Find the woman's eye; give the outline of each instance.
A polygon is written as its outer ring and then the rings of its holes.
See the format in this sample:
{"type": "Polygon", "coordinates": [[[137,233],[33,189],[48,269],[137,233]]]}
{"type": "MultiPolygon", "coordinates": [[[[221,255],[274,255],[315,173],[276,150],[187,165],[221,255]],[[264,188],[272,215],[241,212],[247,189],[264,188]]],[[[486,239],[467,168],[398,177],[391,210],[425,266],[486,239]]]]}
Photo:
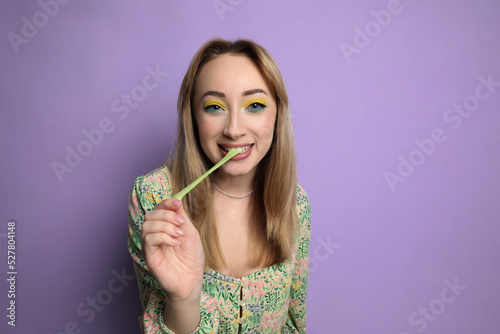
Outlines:
{"type": "Polygon", "coordinates": [[[258,102],[253,102],[255,103],[251,103],[246,109],[248,111],[253,112],[257,112],[265,109],[267,106],[263,104],[258,102]]]}
{"type": "Polygon", "coordinates": [[[205,111],[211,113],[215,113],[220,112],[224,110],[220,105],[214,104],[212,104],[205,107],[204,108],[205,111]]]}

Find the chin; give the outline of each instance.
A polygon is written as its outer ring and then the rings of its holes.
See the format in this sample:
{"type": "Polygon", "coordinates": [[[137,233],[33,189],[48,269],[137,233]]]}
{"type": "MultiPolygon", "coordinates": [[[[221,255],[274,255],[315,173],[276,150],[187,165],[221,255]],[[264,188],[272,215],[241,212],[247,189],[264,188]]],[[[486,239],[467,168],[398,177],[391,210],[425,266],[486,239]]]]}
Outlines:
{"type": "Polygon", "coordinates": [[[238,167],[234,168],[230,168],[233,166],[228,166],[228,168],[223,170],[225,174],[226,174],[229,176],[243,176],[247,175],[251,173],[256,169],[254,168],[240,168],[238,167]]]}

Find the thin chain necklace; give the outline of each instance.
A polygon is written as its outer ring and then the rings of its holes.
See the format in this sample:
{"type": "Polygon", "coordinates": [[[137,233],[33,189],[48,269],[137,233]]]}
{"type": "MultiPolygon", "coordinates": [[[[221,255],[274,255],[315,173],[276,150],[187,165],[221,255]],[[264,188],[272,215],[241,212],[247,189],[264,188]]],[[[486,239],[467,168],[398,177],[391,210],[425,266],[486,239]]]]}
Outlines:
{"type": "Polygon", "coordinates": [[[221,193],[227,196],[232,198],[236,198],[239,199],[244,198],[250,195],[254,190],[255,189],[253,189],[247,193],[243,195],[237,196],[239,195],[232,195],[227,193],[223,191],[218,187],[215,185],[213,186],[221,193]]]}

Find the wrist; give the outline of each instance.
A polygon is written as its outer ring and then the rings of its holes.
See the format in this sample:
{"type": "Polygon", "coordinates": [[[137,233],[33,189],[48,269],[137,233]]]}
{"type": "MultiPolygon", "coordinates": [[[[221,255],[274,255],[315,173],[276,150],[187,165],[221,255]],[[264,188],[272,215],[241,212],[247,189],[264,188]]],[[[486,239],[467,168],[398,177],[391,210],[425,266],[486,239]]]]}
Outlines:
{"type": "Polygon", "coordinates": [[[201,307],[200,303],[201,299],[201,287],[194,289],[186,298],[180,298],[167,294],[165,297],[165,307],[162,313],[161,319],[167,328],[168,328],[176,333],[191,333],[196,329],[200,322],[201,318],[201,307]]]}
{"type": "Polygon", "coordinates": [[[198,284],[191,292],[187,292],[187,296],[186,294],[181,295],[177,295],[173,293],[170,293],[166,292],[165,297],[166,302],[169,303],[177,304],[182,305],[197,304],[199,303],[201,298],[202,284],[198,284]]]}

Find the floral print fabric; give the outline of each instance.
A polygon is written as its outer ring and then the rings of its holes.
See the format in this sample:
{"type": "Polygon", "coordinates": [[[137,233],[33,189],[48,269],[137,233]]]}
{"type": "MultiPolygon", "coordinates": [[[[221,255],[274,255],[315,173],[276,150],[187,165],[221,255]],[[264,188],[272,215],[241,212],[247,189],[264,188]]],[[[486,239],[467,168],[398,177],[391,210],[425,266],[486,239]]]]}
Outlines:
{"type": "MultiPolygon", "coordinates": [[[[204,275],[201,302],[201,321],[193,333],[238,333],[241,325],[241,333],[305,333],[306,311],[306,303],[309,269],[309,248],[311,215],[308,197],[302,188],[298,185],[297,200],[297,207],[300,225],[296,237],[296,246],[291,260],[261,270],[240,278],[229,277],[210,269],[204,271],[204,275]]],[[[144,312],[139,319],[141,329],[143,333],[172,333],[163,322],[162,315],[164,307],[165,292],[149,271],[142,256],[140,235],[145,213],[166,198],[172,196],[169,170],[163,166],[143,176],[138,177],[130,194],[129,209],[129,230],[128,249],[133,259],[140,293],[140,297],[144,312]]]]}

